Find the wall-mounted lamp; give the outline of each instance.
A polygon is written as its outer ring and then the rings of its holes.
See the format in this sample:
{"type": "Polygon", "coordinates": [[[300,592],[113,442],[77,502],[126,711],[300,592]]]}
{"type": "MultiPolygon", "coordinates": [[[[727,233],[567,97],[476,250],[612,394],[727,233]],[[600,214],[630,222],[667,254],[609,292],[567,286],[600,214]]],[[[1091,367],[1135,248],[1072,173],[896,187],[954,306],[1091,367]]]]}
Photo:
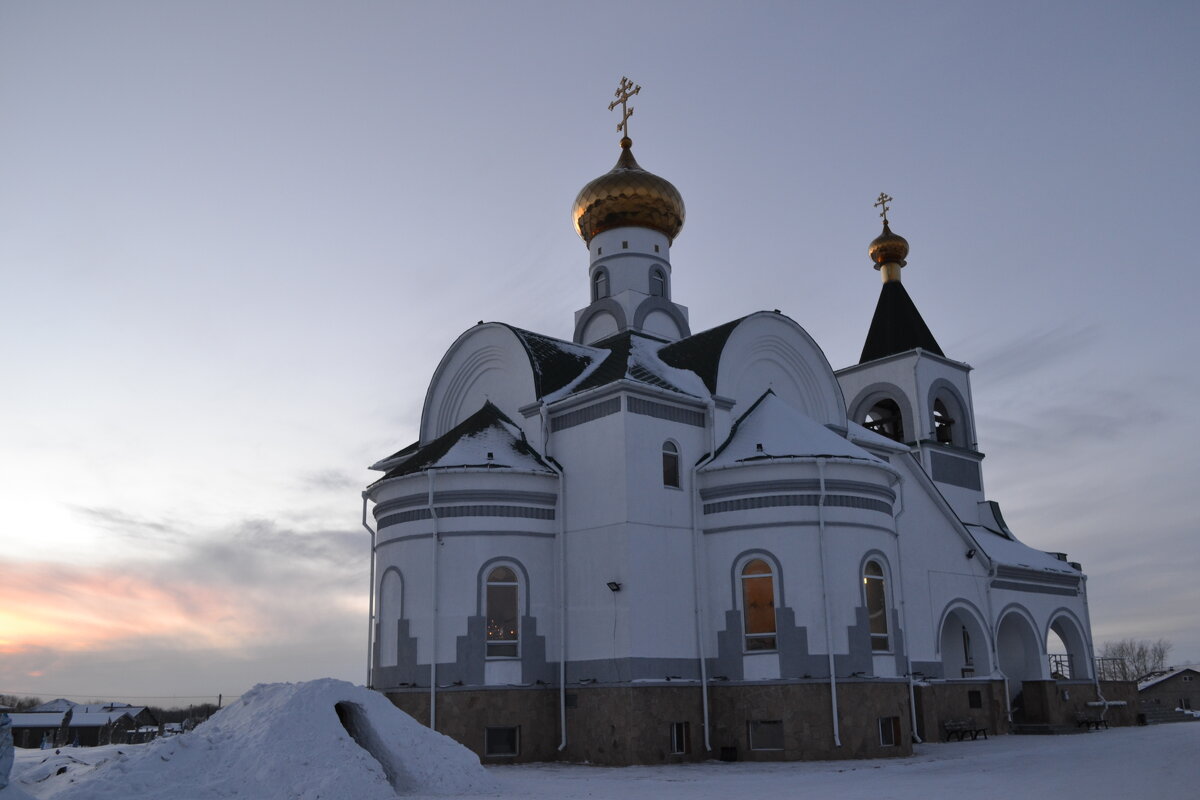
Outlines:
{"type": "Polygon", "coordinates": [[[613,581],[609,581],[606,585],[613,593],[620,591],[622,585],[618,582],[613,581]]]}
{"type": "Polygon", "coordinates": [[[973,559],[976,554],[976,549],[972,548],[965,553],[967,559],[973,559]]]}

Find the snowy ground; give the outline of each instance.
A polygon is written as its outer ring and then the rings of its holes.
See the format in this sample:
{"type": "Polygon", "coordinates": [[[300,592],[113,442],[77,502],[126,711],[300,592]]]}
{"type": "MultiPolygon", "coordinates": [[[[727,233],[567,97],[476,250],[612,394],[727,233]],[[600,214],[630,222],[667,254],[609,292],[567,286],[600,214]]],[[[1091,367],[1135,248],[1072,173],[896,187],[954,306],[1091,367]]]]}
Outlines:
{"type": "MultiPolygon", "coordinates": [[[[620,800],[691,800],[775,797],[834,797],[844,800],[927,800],[934,798],[962,798],[972,800],[1019,800],[1035,796],[1060,800],[1099,800],[1148,797],[1157,800],[1200,797],[1200,724],[1170,724],[1138,728],[1126,728],[1069,736],[1007,736],[972,742],[921,745],[913,758],[869,761],[807,762],[781,764],[719,763],[657,767],[604,768],[573,765],[533,765],[488,768],[501,790],[482,797],[515,798],[616,798],[620,800]]],[[[13,777],[49,772],[43,762],[53,751],[18,750],[13,777]]],[[[118,748],[64,749],[62,755],[91,762],[112,757],[118,748]]],[[[17,784],[36,798],[50,800],[62,789],[50,781],[17,784]]],[[[183,797],[164,786],[163,797],[183,797]]]]}

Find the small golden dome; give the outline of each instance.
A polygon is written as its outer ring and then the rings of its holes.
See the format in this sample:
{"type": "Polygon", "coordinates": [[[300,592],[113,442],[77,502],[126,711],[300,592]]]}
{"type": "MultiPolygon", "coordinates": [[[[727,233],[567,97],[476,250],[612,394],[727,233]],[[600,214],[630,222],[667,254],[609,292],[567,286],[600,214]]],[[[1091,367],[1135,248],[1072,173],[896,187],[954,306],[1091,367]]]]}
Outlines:
{"type": "Polygon", "coordinates": [[[887,263],[894,263],[904,267],[909,249],[909,244],[905,238],[892,232],[885,220],[882,233],[869,244],[869,254],[877,270],[887,263]]]}
{"type": "Polygon", "coordinates": [[[574,202],[573,217],[577,233],[588,243],[599,233],[619,227],[643,227],[661,232],[672,242],[683,227],[685,212],[682,196],[670,182],[641,168],[633,157],[631,140],[626,137],[621,140],[622,153],[613,169],[585,185],[574,202]]]}

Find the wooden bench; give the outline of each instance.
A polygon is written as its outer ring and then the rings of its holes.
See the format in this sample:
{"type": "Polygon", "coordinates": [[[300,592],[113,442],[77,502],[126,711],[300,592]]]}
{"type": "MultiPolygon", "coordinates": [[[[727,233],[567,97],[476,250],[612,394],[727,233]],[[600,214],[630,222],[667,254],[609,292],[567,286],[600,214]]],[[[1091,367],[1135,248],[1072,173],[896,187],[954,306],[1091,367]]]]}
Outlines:
{"type": "Polygon", "coordinates": [[[974,742],[981,733],[986,741],[988,737],[986,727],[980,727],[972,718],[954,720],[947,720],[943,722],[944,740],[948,742],[952,739],[963,742],[968,735],[974,742]]]}
{"type": "Polygon", "coordinates": [[[1085,727],[1089,730],[1094,730],[1098,731],[1101,727],[1108,729],[1108,724],[1101,714],[1096,713],[1082,712],[1076,712],[1075,718],[1078,727],[1085,727]]]}

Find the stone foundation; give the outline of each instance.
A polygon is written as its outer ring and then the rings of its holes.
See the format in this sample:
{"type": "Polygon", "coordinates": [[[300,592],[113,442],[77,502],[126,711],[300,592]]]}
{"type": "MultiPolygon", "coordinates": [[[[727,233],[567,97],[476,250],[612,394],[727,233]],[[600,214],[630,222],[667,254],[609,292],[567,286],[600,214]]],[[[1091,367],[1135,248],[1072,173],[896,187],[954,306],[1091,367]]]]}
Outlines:
{"type": "MultiPolygon", "coordinates": [[[[713,684],[709,689],[712,751],[705,750],[702,699],[698,684],[634,686],[574,686],[566,692],[568,746],[560,752],[559,692],[551,687],[480,689],[448,688],[437,692],[437,729],[476,752],[484,763],[517,763],[561,760],[605,765],[658,764],[724,758],[731,760],[776,761],[906,756],[912,753],[907,683],[900,681],[849,681],[838,684],[838,712],[841,746],[834,745],[829,685],[824,680],[799,683],[713,684]],[[486,728],[519,728],[519,747],[516,755],[489,755],[485,750],[486,728]]],[[[429,724],[429,690],[401,690],[386,693],[391,702],[424,724],[429,724]]]]}

